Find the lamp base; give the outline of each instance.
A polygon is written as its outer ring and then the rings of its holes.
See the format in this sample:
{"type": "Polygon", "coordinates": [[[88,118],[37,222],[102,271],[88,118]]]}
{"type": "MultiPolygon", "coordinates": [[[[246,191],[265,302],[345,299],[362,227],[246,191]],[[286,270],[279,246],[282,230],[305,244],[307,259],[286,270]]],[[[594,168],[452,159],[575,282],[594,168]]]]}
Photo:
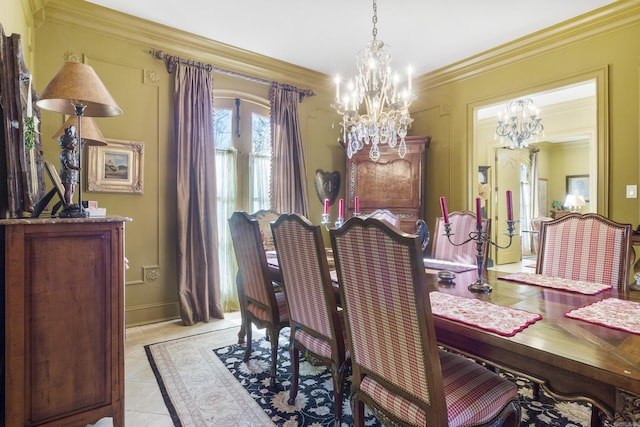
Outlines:
{"type": "Polygon", "coordinates": [[[82,207],[77,204],[70,204],[66,205],[59,215],[60,218],[84,218],[89,217],[89,212],[85,211],[83,207],[82,207]]]}

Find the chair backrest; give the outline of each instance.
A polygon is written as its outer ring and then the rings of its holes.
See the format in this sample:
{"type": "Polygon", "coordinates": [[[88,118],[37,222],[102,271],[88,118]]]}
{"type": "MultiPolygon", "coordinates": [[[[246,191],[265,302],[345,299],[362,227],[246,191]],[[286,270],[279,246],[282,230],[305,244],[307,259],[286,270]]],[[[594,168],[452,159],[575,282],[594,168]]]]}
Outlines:
{"type": "Polygon", "coordinates": [[[257,219],[260,229],[262,235],[263,243],[265,250],[274,250],[274,245],[272,233],[270,226],[270,223],[278,219],[280,215],[279,213],[272,210],[259,210],[252,214],[251,213],[251,217],[257,219]]]}
{"type": "MultiPolygon", "coordinates": [[[[453,211],[448,215],[451,228],[451,243],[445,234],[444,222],[442,217],[436,217],[431,257],[438,260],[448,261],[469,264],[477,264],[477,247],[474,241],[458,246],[453,245],[452,242],[457,244],[463,242],[469,238],[470,233],[477,231],[476,224],[476,214],[470,211],[453,211]]],[[[491,229],[491,219],[482,219],[483,231],[490,235],[491,229]]],[[[486,269],[488,253],[488,246],[485,242],[483,249],[483,264],[486,269]]]]}
{"type": "Polygon", "coordinates": [[[531,229],[532,233],[533,253],[537,254],[539,249],[539,242],[541,223],[545,221],[549,221],[554,218],[544,216],[540,216],[531,219],[531,229]]]}
{"type": "Polygon", "coordinates": [[[292,330],[298,329],[329,342],[336,341],[332,353],[341,352],[344,356],[344,338],[338,316],[336,296],[331,279],[320,225],[314,225],[305,218],[297,214],[283,214],[271,226],[288,305],[292,330]]]}
{"type": "Polygon", "coordinates": [[[404,398],[416,405],[426,414],[426,425],[447,425],[447,413],[440,361],[437,346],[420,241],[417,235],[407,234],[377,219],[350,218],[341,228],[330,230],[332,244],[340,287],[340,292],[353,369],[353,391],[363,390],[369,396],[376,395],[376,387],[383,385],[384,389],[379,391],[404,398]]]}
{"type": "Polygon", "coordinates": [[[536,273],[563,278],[607,284],[623,289],[628,285],[630,263],[631,245],[631,225],[618,223],[598,214],[592,213],[585,214],[571,213],[553,220],[542,222],[540,232],[539,249],[537,260],[536,273]]]}
{"type": "Polygon", "coordinates": [[[262,239],[262,235],[258,221],[242,211],[237,211],[228,219],[238,267],[238,273],[241,280],[238,291],[241,299],[245,299],[250,312],[265,320],[272,321],[279,319],[279,313],[271,280],[262,239]]]}
{"type": "Polygon", "coordinates": [[[377,209],[366,216],[366,217],[371,218],[375,218],[387,221],[390,224],[398,228],[400,220],[399,216],[387,209],[377,209]]]}

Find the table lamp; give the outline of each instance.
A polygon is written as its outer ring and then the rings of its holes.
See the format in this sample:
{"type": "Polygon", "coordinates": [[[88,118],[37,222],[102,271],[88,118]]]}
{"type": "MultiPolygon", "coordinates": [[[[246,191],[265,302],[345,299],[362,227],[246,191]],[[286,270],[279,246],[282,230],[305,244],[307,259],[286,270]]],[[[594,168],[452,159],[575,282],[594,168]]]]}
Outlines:
{"type": "Polygon", "coordinates": [[[66,62],[43,91],[37,104],[40,108],[74,116],[77,118],[78,159],[78,176],[78,205],[70,204],[65,207],[59,217],[76,218],[81,218],[89,216],[82,206],[82,144],[84,140],[82,133],[82,117],[107,117],[121,115],[122,111],[90,65],[74,62],[66,62]]]}

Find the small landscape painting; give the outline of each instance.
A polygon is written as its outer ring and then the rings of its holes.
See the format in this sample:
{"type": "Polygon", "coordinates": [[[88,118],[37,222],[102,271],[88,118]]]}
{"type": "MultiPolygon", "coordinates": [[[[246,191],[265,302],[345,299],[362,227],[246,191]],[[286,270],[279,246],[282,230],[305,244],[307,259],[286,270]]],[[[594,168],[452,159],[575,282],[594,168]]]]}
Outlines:
{"type": "Polygon", "coordinates": [[[111,179],[128,180],[130,156],[129,154],[110,152],[104,152],[105,160],[104,164],[105,166],[103,179],[111,179]]]}

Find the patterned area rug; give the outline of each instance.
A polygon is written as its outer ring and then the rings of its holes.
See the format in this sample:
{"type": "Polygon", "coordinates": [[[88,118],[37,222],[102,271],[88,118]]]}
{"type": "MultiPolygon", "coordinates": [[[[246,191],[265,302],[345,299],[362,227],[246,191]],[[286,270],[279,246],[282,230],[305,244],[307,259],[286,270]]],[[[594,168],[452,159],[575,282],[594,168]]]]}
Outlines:
{"type": "MultiPolygon", "coordinates": [[[[296,405],[291,407],[287,402],[291,380],[288,346],[288,329],[284,330],[279,339],[278,375],[275,387],[269,387],[270,344],[262,337],[262,333],[253,333],[260,339],[254,340],[252,356],[248,364],[242,362],[245,348],[234,343],[237,338],[237,327],[226,331],[226,338],[221,339],[218,331],[147,346],[147,353],[176,426],[303,426],[316,427],[332,425],[332,382],[329,370],[323,367],[314,366],[302,358],[300,368],[301,378],[296,405]]],[[[548,426],[580,427],[589,425],[591,410],[590,405],[568,402],[557,402],[544,393],[538,401],[532,399],[532,383],[504,372],[505,377],[517,384],[519,391],[523,413],[521,427],[548,426]]],[[[352,414],[348,399],[349,387],[348,382],[343,405],[343,426],[352,426],[352,414]]],[[[373,416],[367,415],[367,426],[380,425],[373,416]]]]}

